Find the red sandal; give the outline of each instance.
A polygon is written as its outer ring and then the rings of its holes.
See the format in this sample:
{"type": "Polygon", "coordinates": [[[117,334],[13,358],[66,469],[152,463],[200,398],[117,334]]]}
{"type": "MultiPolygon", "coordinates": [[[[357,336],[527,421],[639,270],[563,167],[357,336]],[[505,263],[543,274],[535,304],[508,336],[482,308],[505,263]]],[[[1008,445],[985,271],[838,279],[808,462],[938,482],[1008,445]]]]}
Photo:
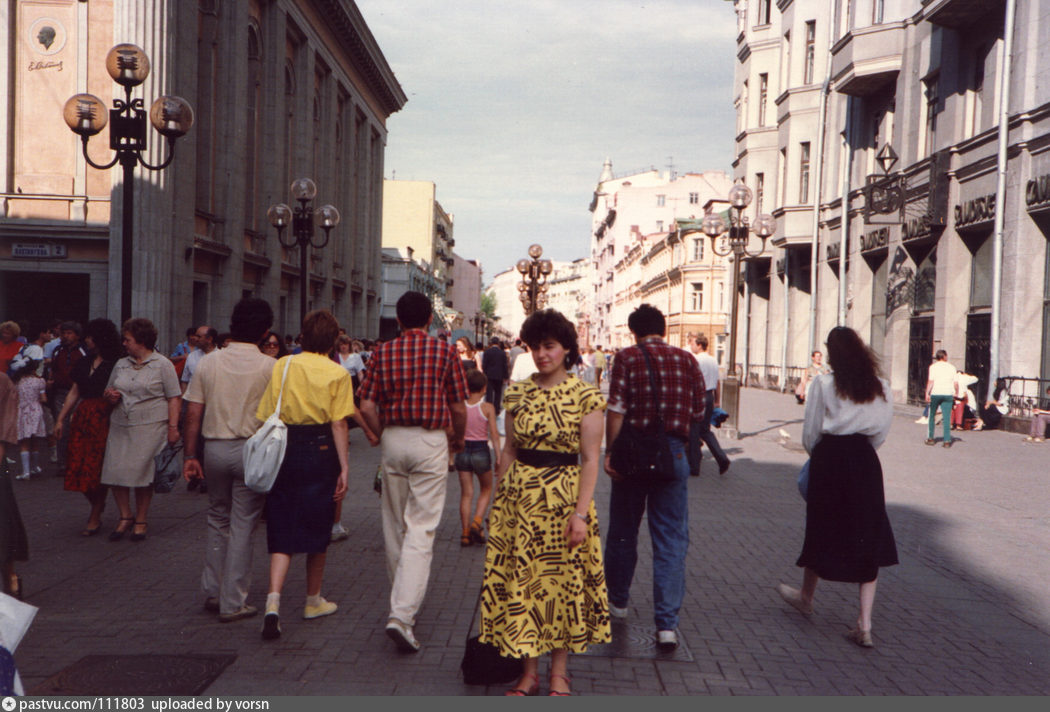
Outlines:
{"type": "MultiPolygon", "coordinates": [[[[572,696],[571,687],[568,691],[563,692],[550,689],[548,696],[572,696]]],[[[562,675],[552,673],[549,679],[559,678],[563,680],[568,688],[571,684],[571,681],[569,677],[562,675]]]]}
{"type": "Polygon", "coordinates": [[[533,678],[533,684],[526,689],[523,689],[519,687],[509,689],[505,692],[505,696],[534,696],[538,695],[539,687],[538,675],[526,673],[519,679],[519,684],[523,681],[529,678],[533,678]]]}

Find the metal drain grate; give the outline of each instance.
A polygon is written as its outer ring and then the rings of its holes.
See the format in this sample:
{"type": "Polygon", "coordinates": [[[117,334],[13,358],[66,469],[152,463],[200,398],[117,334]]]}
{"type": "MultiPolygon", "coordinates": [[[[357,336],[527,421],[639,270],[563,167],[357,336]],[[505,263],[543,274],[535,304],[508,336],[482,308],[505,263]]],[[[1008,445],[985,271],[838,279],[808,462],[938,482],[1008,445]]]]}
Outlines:
{"type": "Polygon", "coordinates": [[[29,691],[30,695],[42,696],[55,695],[87,696],[104,695],[183,696],[200,695],[238,656],[231,654],[145,655],[89,655],[55,674],[29,691]]]}
{"type": "Polygon", "coordinates": [[[678,647],[672,651],[663,651],[658,648],[656,642],[656,631],[650,626],[627,623],[614,619],[612,623],[612,642],[607,644],[591,645],[583,655],[600,657],[666,660],[678,662],[693,662],[694,658],[681,632],[678,633],[678,647]]]}

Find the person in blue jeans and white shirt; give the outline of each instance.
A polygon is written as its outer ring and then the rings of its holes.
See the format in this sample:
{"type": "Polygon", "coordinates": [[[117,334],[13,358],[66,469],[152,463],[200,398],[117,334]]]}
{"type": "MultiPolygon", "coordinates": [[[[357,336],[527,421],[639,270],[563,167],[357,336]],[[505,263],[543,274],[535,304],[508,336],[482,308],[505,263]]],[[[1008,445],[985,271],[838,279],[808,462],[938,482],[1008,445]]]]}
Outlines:
{"type": "Polygon", "coordinates": [[[655,307],[644,303],[628,316],[628,326],[637,344],[621,350],[613,363],[606,420],[606,444],[605,468],[612,480],[609,521],[604,560],[610,613],[613,618],[627,618],[630,588],[637,560],[638,531],[643,513],[647,514],[653,553],[653,598],[658,647],[672,651],[678,644],[677,631],[685,584],[685,558],[688,546],[688,455],[690,430],[694,423],[705,419],[705,383],[697,363],[690,352],[663,342],[666,326],[664,315],[655,307]],[[674,463],[674,472],[665,480],[654,483],[627,480],[613,469],[609,452],[625,421],[638,428],[647,428],[658,416],[662,416],[674,463]],[[643,348],[652,363],[657,393],[653,393],[643,348]]]}

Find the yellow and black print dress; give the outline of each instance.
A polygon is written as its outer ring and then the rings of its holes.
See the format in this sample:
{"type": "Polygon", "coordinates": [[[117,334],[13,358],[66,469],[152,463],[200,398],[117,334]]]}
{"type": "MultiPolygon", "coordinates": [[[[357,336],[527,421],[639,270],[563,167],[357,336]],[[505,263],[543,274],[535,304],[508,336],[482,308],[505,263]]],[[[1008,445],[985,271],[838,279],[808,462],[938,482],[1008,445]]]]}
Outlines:
{"type": "MultiPolygon", "coordinates": [[[[588,509],[588,532],[583,544],[570,551],[563,535],[566,523],[577,505],[580,465],[536,468],[515,460],[499,483],[490,515],[481,606],[481,641],[496,645],[505,657],[535,657],[559,648],[581,653],[593,644],[610,642],[611,634],[599,529],[593,500],[588,509]]],[[[517,447],[576,454],[580,451],[581,417],[606,406],[599,389],[572,376],[551,389],[542,389],[529,379],[512,384],[504,394],[503,407],[513,415],[517,447]]]]}

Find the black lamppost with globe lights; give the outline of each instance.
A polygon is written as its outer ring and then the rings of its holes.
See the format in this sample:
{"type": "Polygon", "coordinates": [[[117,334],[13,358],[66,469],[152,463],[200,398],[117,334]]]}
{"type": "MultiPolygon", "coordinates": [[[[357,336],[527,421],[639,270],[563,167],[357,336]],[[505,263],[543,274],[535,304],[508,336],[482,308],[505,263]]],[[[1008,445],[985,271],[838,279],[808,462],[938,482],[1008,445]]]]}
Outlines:
{"type": "Polygon", "coordinates": [[[544,249],[538,244],[533,244],[528,248],[528,253],[531,260],[523,258],[517,262],[516,269],[522,276],[522,280],[518,287],[520,300],[527,316],[546,306],[548,298],[548,290],[547,277],[553,270],[553,266],[550,260],[541,258],[544,249]]]}
{"type": "Polygon", "coordinates": [[[146,110],[143,98],[132,98],[132,90],[148,77],[151,67],[148,57],[139,46],[125,43],[114,46],[106,56],[106,70],[114,81],[124,87],[125,97],[113,99],[113,109],[107,110],[103,101],[94,95],[86,93],[76,94],[65,102],[62,116],[70,129],[81,137],[83,155],[88,164],[99,170],[107,170],[119,163],[123,169],[122,202],[121,291],[121,323],[131,317],[133,236],[134,170],[138,164],[152,171],[161,171],[173,161],[175,141],[189,131],[194,121],[193,109],[185,99],[171,95],[163,95],[154,101],[148,113],[150,122],[156,131],[166,138],[169,154],[160,164],[152,165],[142,155],[147,148],[146,110]],[[116,154],[109,163],[101,164],[94,162],[88,152],[88,140],[106,127],[109,123],[110,147],[116,154]]]}
{"type": "Polygon", "coordinates": [[[341,221],[339,211],[328,203],[315,210],[310,207],[317,193],[317,187],[314,181],[308,178],[299,178],[291,184],[290,188],[293,198],[299,203],[294,209],[283,203],[272,205],[267,212],[268,220],[277,230],[280,243],[287,248],[299,247],[300,261],[300,330],[307,312],[307,301],[309,276],[308,267],[308,248],[321,249],[328,244],[330,231],[341,221]],[[323,230],[323,237],[318,243],[314,242],[314,223],[323,230]],[[291,225],[290,238],[287,242],[284,237],[284,229],[291,225]]]}
{"type": "Polygon", "coordinates": [[[692,232],[701,232],[710,238],[713,251],[721,257],[731,256],[733,274],[729,356],[727,374],[722,386],[722,407],[729,413],[724,426],[731,437],[739,437],[739,390],[742,376],[737,372],[736,349],[738,314],[738,293],[741,275],[741,264],[745,258],[756,258],[763,254],[766,240],[776,231],[776,219],[767,214],[758,215],[752,225],[743,213],[753,199],[753,192],[744,183],[737,183],[729,190],[728,201],[730,205],[728,225],[721,215],[713,213],[707,215],[697,224],[692,221],[680,221],[678,230],[680,237],[692,232]],[[757,249],[752,249],[751,242],[752,233],[760,239],[757,249]]]}

